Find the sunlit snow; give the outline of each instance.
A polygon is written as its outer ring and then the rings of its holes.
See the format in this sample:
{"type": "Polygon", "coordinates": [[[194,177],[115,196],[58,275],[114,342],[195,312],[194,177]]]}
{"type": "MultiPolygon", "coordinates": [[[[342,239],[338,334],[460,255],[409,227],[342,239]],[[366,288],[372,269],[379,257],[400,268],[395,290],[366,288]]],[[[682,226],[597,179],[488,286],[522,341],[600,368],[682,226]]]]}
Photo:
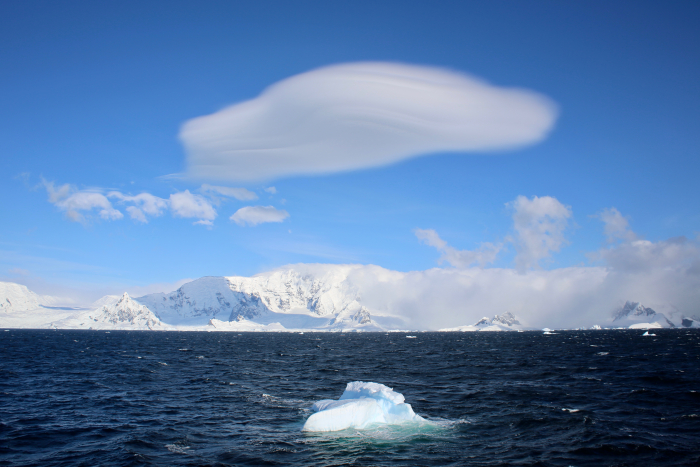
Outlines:
{"type": "Polygon", "coordinates": [[[403,395],[382,384],[371,382],[363,382],[357,381],[349,383],[339,400],[322,400],[315,403],[311,409],[317,412],[310,416],[304,425],[302,431],[313,432],[321,432],[338,431],[350,428],[363,429],[375,424],[400,424],[414,422],[426,422],[421,416],[415,414],[410,404],[405,403],[403,395]]]}

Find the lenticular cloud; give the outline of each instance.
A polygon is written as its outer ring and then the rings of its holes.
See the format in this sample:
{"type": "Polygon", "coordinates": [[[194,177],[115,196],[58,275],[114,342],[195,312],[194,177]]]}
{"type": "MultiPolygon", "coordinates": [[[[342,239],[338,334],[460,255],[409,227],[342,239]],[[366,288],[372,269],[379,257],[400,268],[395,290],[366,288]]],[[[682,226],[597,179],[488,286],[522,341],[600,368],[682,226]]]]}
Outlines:
{"type": "Polygon", "coordinates": [[[287,78],[269,87],[257,98],[228,107],[213,114],[192,119],[183,125],[179,136],[187,151],[190,176],[241,181],[261,180],[293,175],[326,173],[386,165],[407,158],[443,151],[482,151],[512,148],[535,143],[543,139],[552,127],[556,118],[556,107],[550,99],[529,90],[497,87],[470,76],[438,68],[379,62],[338,64],[287,78]]]}

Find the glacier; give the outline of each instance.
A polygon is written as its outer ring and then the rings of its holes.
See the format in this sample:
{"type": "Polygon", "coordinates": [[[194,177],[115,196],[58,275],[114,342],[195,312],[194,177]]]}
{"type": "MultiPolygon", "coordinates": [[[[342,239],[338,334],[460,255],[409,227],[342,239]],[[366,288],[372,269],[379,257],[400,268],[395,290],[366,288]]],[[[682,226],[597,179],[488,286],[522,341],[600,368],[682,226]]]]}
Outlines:
{"type": "Polygon", "coordinates": [[[414,413],[411,405],[406,403],[403,395],[380,383],[355,381],[348,383],[345,390],[339,400],[322,400],[313,404],[312,409],[316,412],[309,417],[303,426],[302,431],[309,432],[327,432],[344,430],[349,428],[364,429],[374,425],[393,425],[411,423],[427,423],[424,418],[414,413]]]}

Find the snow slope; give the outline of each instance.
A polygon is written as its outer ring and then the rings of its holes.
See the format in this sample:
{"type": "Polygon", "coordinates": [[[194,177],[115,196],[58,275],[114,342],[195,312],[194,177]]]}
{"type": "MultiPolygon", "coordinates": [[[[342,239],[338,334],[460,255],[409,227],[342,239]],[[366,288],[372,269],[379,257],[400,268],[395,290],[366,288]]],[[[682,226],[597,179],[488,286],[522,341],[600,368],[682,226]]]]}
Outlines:
{"type": "Polygon", "coordinates": [[[58,307],[53,306],[59,299],[48,296],[41,296],[36,294],[23,285],[5,282],[0,282],[0,328],[43,328],[51,321],[63,318],[75,313],[76,308],[58,307]]]}
{"type": "Polygon", "coordinates": [[[287,329],[312,329],[339,330],[344,329],[383,330],[372,318],[372,314],[368,308],[362,305],[358,288],[348,280],[349,273],[358,266],[339,265],[315,266],[313,271],[305,269],[303,264],[263,273],[252,277],[205,277],[186,284],[170,294],[152,294],[135,299],[150,309],[166,324],[180,326],[201,326],[216,322],[218,327],[239,328],[245,323],[255,323],[258,327],[277,324],[287,329]],[[225,322],[234,323],[224,327],[225,322]]]}
{"type": "Polygon", "coordinates": [[[627,301],[624,305],[613,313],[612,320],[613,327],[626,327],[632,329],[672,328],[677,326],[662,313],[659,313],[651,308],[645,307],[640,302],[635,302],[627,301]]]}
{"type": "Polygon", "coordinates": [[[125,292],[117,301],[93,310],[81,311],[67,318],[50,323],[49,327],[65,329],[102,329],[147,330],[164,330],[168,328],[158,318],[155,314],[145,306],[135,301],[125,292]]]}
{"type": "Polygon", "coordinates": [[[0,313],[15,312],[25,311],[38,309],[41,305],[38,297],[35,293],[31,291],[25,286],[13,283],[0,282],[0,313]]]}

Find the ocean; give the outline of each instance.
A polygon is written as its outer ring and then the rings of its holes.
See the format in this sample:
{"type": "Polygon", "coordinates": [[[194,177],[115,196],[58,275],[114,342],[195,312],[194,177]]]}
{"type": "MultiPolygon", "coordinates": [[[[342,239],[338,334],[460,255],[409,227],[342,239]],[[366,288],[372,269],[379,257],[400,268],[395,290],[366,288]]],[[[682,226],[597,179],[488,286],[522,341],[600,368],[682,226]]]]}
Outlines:
{"type": "Polygon", "coordinates": [[[365,333],[242,333],[14,330],[0,331],[0,465],[73,466],[227,466],[250,465],[318,466],[364,465],[449,466],[543,465],[549,466],[700,465],[700,330],[661,330],[649,332],[628,330],[604,331],[433,333],[365,333]],[[338,398],[351,381],[378,382],[402,393],[415,412],[432,423],[326,433],[301,432],[315,400],[338,398]]]}

